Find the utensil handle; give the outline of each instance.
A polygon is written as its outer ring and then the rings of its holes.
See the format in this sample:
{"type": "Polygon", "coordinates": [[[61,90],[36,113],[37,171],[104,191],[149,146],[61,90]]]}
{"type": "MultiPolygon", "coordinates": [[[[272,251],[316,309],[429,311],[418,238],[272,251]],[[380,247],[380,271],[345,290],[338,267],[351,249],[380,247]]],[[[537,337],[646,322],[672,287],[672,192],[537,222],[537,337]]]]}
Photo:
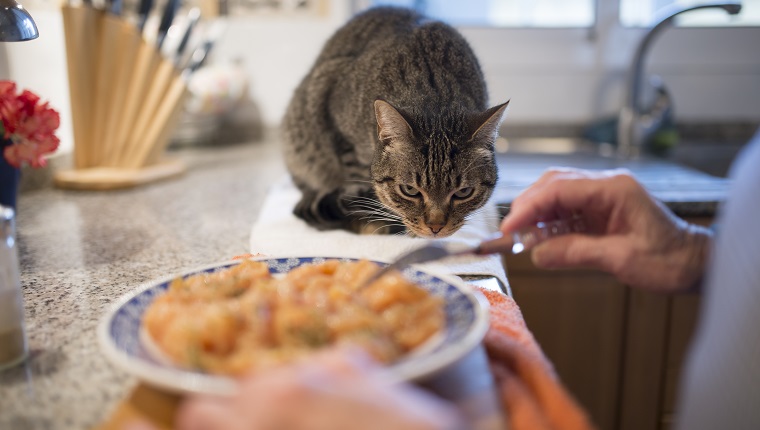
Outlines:
{"type": "Polygon", "coordinates": [[[551,238],[562,235],[574,233],[582,233],[587,231],[587,227],[584,219],[580,217],[575,217],[547,222],[542,222],[538,223],[534,226],[527,227],[513,233],[509,236],[505,236],[501,235],[493,239],[484,241],[475,249],[474,253],[478,255],[484,255],[498,253],[505,253],[518,254],[528,250],[540,243],[551,238]]]}
{"type": "Polygon", "coordinates": [[[473,252],[476,255],[481,255],[498,254],[496,253],[505,254],[512,253],[512,250],[515,243],[513,238],[510,236],[499,235],[493,239],[482,241],[473,252]]]}

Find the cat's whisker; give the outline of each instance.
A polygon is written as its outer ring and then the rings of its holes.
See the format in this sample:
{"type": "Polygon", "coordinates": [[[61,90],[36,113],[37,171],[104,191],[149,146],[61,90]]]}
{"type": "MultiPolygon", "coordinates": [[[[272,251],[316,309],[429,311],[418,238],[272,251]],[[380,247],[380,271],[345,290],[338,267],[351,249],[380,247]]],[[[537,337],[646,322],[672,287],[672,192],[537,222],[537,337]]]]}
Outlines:
{"type": "Polygon", "coordinates": [[[487,211],[484,209],[478,209],[465,216],[465,220],[472,220],[476,217],[481,217],[487,220],[501,220],[502,216],[498,213],[499,212],[495,213],[491,211],[487,211]]]}
{"type": "MultiPolygon", "coordinates": [[[[493,224],[498,226],[503,218],[497,217],[482,217],[479,221],[485,222],[487,224],[493,224]]],[[[464,225],[473,225],[475,221],[471,218],[466,218],[467,223],[464,225]]]]}
{"type": "Polygon", "coordinates": [[[362,218],[358,218],[361,220],[365,220],[369,222],[385,222],[390,223],[395,225],[399,225],[398,224],[397,220],[378,218],[368,217],[364,217],[362,218]]]}
{"type": "Polygon", "coordinates": [[[354,207],[347,212],[350,214],[357,214],[366,213],[375,214],[384,217],[391,218],[395,220],[401,220],[401,217],[397,214],[394,213],[387,210],[383,207],[375,207],[371,205],[363,204],[352,205],[354,207]]]}
{"type": "Polygon", "coordinates": [[[368,200],[366,201],[355,200],[350,204],[347,206],[352,206],[369,207],[381,210],[387,210],[387,208],[383,205],[368,200]]]}
{"type": "Polygon", "coordinates": [[[353,182],[366,183],[370,183],[374,182],[368,179],[356,178],[349,178],[344,181],[349,182],[353,182]]]}
{"type": "Polygon", "coordinates": [[[362,204],[368,206],[385,209],[387,210],[386,206],[379,202],[373,199],[369,198],[362,198],[359,197],[350,199],[347,205],[357,205],[362,204]]]}
{"type": "Polygon", "coordinates": [[[501,207],[499,206],[505,206],[503,205],[485,205],[481,207],[472,211],[468,216],[468,217],[476,214],[482,214],[487,215],[498,214],[501,207]],[[497,210],[493,211],[492,208],[497,210]]]}
{"type": "Polygon", "coordinates": [[[401,217],[395,214],[390,213],[385,211],[381,211],[369,208],[370,209],[358,209],[352,210],[347,213],[350,215],[359,215],[363,214],[370,215],[376,215],[383,218],[392,219],[396,221],[400,221],[401,217]]]}
{"type": "Polygon", "coordinates": [[[347,199],[351,201],[355,200],[362,201],[370,201],[377,204],[382,204],[376,199],[375,198],[363,195],[346,195],[347,199]]]}
{"type": "Polygon", "coordinates": [[[383,229],[393,227],[391,226],[396,226],[399,224],[390,223],[389,224],[385,224],[372,231],[371,234],[374,234],[383,229]]]}
{"type": "Polygon", "coordinates": [[[397,223],[401,221],[400,217],[391,217],[384,213],[380,213],[365,211],[355,211],[350,213],[350,215],[356,215],[358,219],[362,220],[377,221],[387,221],[397,223]],[[358,216],[362,214],[364,216],[358,216]]]}
{"type": "Polygon", "coordinates": [[[380,210],[387,210],[387,208],[383,205],[376,202],[366,201],[354,201],[348,206],[355,206],[372,208],[380,210]]]}
{"type": "Polygon", "coordinates": [[[381,206],[371,204],[370,202],[354,202],[353,204],[349,205],[349,208],[370,209],[380,211],[384,211],[385,208],[381,206]]]}
{"type": "Polygon", "coordinates": [[[363,220],[374,221],[382,221],[396,222],[400,221],[396,219],[383,217],[376,214],[366,214],[363,216],[357,216],[357,219],[363,220]]]}

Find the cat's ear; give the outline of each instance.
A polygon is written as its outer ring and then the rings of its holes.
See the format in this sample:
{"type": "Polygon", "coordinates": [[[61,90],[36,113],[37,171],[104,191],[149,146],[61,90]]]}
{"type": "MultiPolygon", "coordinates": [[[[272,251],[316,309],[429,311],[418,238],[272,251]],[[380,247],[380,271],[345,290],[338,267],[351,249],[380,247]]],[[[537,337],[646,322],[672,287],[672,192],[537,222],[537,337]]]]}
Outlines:
{"type": "Polygon", "coordinates": [[[380,141],[384,143],[388,143],[393,140],[401,140],[408,141],[412,136],[412,130],[410,125],[397,109],[387,102],[379,99],[374,101],[374,106],[378,129],[378,136],[380,141]]]}
{"type": "Polygon", "coordinates": [[[493,107],[478,115],[474,122],[474,126],[475,130],[471,137],[471,141],[480,141],[492,143],[496,140],[501,122],[503,121],[509,102],[509,101],[493,107]]]}

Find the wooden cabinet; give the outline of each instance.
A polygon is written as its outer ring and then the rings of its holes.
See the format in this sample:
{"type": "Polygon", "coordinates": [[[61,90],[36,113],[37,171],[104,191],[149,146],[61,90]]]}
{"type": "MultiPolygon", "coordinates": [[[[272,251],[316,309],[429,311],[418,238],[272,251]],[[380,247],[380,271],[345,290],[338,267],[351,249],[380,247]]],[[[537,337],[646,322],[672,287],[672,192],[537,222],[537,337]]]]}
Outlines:
{"type": "Polygon", "coordinates": [[[679,376],[695,324],[699,306],[699,297],[695,295],[668,296],[634,290],[619,283],[611,276],[596,271],[576,270],[547,271],[534,268],[528,254],[506,257],[506,267],[513,296],[520,307],[528,326],[553,364],[563,383],[589,413],[596,425],[602,430],[621,429],[669,429],[673,419],[679,376]]]}

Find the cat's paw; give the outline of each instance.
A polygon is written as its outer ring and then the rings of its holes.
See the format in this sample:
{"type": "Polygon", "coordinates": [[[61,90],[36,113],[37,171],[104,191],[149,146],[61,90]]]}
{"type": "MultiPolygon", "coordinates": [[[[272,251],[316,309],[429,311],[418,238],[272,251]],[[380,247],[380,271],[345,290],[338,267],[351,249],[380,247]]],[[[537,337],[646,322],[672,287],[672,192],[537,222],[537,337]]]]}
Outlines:
{"type": "Polygon", "coordinates": [[[314,202],[315,196],[314,194],[304,192],[302,197],[296,205],[292,213],[297,217],[305,221],[308,225],[313,225],[318,222],[315,211],[312,208],[314,202]]]}
{"type": "Polygon", "coordinates": [[[302,197],[293,210],[294,215],[302,219],[310,225],[320,230],[340,229],[346,222],[346,217],[343,208],[340,206],[336,192],[320,196],[312,192],[303,192],[302,197]]]}

